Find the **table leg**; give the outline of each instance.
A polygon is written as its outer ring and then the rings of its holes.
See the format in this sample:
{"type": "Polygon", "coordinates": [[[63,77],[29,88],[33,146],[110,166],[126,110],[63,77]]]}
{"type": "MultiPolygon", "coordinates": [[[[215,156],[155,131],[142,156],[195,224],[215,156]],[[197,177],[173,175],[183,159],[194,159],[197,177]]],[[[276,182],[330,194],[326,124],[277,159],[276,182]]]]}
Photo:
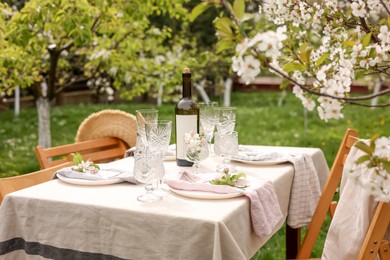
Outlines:
{"type": "Polygon", "coordinates": [[[298,253],[300,237],[300,230],[298,227],[297,229],[293,228],[286,224],[286,259],[296,259],[298,253]]]}

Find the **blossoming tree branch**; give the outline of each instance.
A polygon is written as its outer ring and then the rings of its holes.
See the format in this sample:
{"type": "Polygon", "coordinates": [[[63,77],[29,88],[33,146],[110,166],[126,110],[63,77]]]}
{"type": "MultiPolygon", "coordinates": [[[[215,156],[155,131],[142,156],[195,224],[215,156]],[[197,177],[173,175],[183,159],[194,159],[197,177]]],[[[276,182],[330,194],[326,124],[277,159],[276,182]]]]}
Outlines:
{"type": "Polygon", "coordinates": [[[225,10],[226,16],[217,17],[215,25],[219,38],[218,47],[220,52],[235,47],[235,55],[232,59],[232,69],[248,85],[266,69],[284,79],[281,87],[285,87],[289,84],[293,84],[293,93],[301,100],[304,107],[311,111],[316,107],[320,117],[326,121],[343,117],[342,110],[345,104],[375,107],[390,107],[390,102],[384,100],[378,104],[368,104],[367,100],[390,94],[389,88],[367,95],[351,95],[351,87],[353,80],[362,79],[388,79],[390,75],[390,62],[389,58],[390,50],[390,2],[382,0],[364,1],[360,0],[346,1],[303,1],[289,0],[267,1],[255,1],[235,0],[232,5],[226,0],[206,0],[192,10],[192,20],[212,6],[225,10]]]}

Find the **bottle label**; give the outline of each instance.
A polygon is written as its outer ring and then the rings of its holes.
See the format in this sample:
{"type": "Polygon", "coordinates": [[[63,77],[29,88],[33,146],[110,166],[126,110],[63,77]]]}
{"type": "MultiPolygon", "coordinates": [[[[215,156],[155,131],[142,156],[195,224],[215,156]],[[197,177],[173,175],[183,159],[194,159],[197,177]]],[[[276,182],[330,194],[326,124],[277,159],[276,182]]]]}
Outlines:
{"type": "Polygon", "coordinates": [[[197,132],[197,115],[176,115],[176,155],[177,159],[186,160],[186,158],[184,148],[184,135],[192,130],[196,132],[197,132]]]}

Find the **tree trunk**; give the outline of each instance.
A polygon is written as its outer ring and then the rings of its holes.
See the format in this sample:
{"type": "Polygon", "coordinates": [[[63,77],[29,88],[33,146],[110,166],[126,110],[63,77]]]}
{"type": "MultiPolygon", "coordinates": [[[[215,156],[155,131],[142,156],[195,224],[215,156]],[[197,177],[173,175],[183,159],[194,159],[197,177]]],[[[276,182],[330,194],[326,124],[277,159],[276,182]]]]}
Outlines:
{"type": "MultiPolygon", "coordinates": [[[[377,94],[381,89],[382,81],[380,76],[378,76],[375,81],[374,86],[373,94],[377,94]]],[[[375,109],[375,107],[373,106],[377,105],[378,101],[378,97],[379,96],[375,97],[371,100],[371,107],[372,105],[371,109],[375,109]]]]}
{"type": "Polygon", "coordinates": [[[42,97],[38,97],[36,100],[36,104],[38,115],[38,144],[45,148],[51,147],[51,141],[50,120],[50,103],[49,98],[42,97]]]}
{"type": "Polygon", "coordinates": [[[229,107],[231,103],[231,95],[233,84],[233,80],[231,78],[227,78],[225,82],[224,100],[224,105],[225,107],[229,107]]]}

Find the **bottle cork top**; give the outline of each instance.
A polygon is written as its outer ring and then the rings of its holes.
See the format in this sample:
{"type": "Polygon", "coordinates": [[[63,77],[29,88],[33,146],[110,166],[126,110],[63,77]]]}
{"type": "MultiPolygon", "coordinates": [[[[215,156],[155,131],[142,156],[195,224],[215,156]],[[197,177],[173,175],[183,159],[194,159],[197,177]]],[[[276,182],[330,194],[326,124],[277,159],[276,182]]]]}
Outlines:
{"type": "Polygon", "coordinates": [[[183,74],[186,74],[191,73],[190,70],[190,68],[184,68],[183,70],[183,74]]]}

